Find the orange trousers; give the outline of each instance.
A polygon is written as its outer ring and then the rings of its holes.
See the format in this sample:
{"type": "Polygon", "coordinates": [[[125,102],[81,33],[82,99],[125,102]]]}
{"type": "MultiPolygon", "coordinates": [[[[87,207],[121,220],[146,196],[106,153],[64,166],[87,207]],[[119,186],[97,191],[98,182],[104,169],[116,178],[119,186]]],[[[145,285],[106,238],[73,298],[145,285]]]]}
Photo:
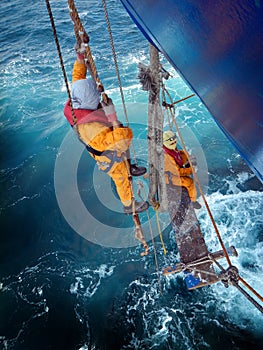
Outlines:
{"type": "MultiPolygon", "coordinates": [[[[195,202],[197,197],[197,193],[196,189],[195,184],[192,178],[187,176],[180,176],[182,177],[176,176],[172,176],[171,180],[173,185],[185,187],[188,191],[189,196],[191,201],[194,202],[195,202]]],[[[166,175],[166,182],[168,185],[168,175],[166,175]]]]}
{"type": "Polygon", "coordinates": [[[132,196],[131,186],[130,182],[128,178],[128,171],[125,163],[124,161],[119,163],[115,163],[111,169],[107,174],[111,177],[114,182],[116,186],[116,189],[121,201],[124,206],[127,206],[131,204],[132,196]]]}
{"type": "MultiPolygon", "coordinates": [[[[132,138],[132,132],[130,128],[120,127],[113,129],[102,123],[96,122],[91,122],[78,125],[78,132],[81,139],[84,143],[89,145],[95,149],[100,151],[103,150],[116,150],[119,157],[123,153],[128,151],[132,138]]],[[[96,161],[99,169],[107,173],[115,183],[117,192],[124,206],[130,206],[132,199],[132,191],[128,176],[128,171],[124,161],[117,162],[107,157],[107,154],[99,156],[93,155],[91,152],[90,154],[96,161]],[[110,169],[108,171],[109,165],[110,169]]]]}

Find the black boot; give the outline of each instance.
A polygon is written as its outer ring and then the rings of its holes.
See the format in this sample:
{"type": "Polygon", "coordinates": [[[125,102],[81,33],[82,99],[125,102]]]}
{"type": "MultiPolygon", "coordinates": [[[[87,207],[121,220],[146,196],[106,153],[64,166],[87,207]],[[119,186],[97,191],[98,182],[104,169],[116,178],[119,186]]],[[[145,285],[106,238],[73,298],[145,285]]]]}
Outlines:
{"type": "Polygon", "coordinates": [[[147,171],[148,170],[144,167],[141,167],[134,164],[130,164],[130,172],[132,176],[139,176],[144,175],[147,171]]]}
{"type": "Polygon", "coordinates": [[[194,208],[196,209],[200,209],[201,208],[201,204],[200,203],[196,201],[197,202],[192,202],[194,208]]]}
{"type": "MultiPolygon", "coordinates": [[[[149,205],[149,203],[147,201],[143,202],[139,202],[135,201],[135,213],[139,213],[144,211],[148,209],[149,205]]],[[[129,206],[124,206],[124,213],[127,214],[133,214],[132,209],[132,204],[129,206]]]]}

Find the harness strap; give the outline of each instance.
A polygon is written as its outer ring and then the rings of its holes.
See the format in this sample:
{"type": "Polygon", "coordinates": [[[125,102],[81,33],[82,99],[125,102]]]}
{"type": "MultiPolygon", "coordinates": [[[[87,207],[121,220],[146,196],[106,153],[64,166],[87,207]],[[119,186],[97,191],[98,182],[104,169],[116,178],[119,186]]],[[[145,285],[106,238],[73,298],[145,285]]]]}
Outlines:
{"type": "MultiPolygon", "coordinates": [[[[105,150],[107,151],[99,151],[95,149],[88,144],[86,144],[79,136],[79,139],[85,146],[88,151],[89,152],[93,154],[94,155],[98,156],[105,155],[107,156],[107,153],[111,153],[114,151],[105,150]]],[[[74,129],[74,126],[71,127],[74,129]]]]}
{"type": "Polygon", "coordinates": [[[112,151],[108,150],[104,151],[99,151],[90,146],[91,145],[86,144],[86,149],[91,153],[94,155],[99,156],[105,156],[110,160],[109,164],[108,162],[102,162],[98,160],[97,159],[97,164],[100,170],[105,172],[108,173],[111,169],[115,162],[119,163],[123,161],[123,154],[120,156],[117,155],[117,151],[112,151]]]}
{"type": "Polygon", "coordinates": [[[105,153],[110,152],[112,151],[99,151],[90,146],[91,145],[85,144],[86,145],[86,149],[91,153],[94,155],[99,156],[101,156],[102,154],[104,155],[108,155],[105,153]]]}
{"type": "MultiPolygon", "coordinates": [[[[97,164],[102,171],[106,172],[106,173],[110,171],[115,162],[119,163],[123,161],[124,159],[125,154],[124,153],[120,156],[117,155],[117,151],[108,150],[102,151],[98,151],[88,144],[86,144],[79,136],[79,139],[85,146],[88,152],[92,153],[94,157],[95,156],[106,156],[110,160],[109,164],[108,162],[102,162],[98,160],[96,160],[97,164]]],[[[74,128],[73,125],[72,128],[74,128]]]]}

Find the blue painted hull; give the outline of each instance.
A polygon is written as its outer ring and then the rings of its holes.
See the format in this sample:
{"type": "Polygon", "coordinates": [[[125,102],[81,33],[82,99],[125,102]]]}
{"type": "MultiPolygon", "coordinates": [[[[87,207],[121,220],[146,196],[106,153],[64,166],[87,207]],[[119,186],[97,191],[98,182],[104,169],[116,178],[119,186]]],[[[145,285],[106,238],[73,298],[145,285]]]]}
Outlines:
{"type": "Polygon", "coordinates": [[[167,59],[204,103],[220,127],[255,174],[263,183],[263,2],[259,0],[254,1],[244,0],[162,0],[158,1],[148,0],[121,0],[128,13],[145,36],[152,43],[165,55],[167,59]]]}

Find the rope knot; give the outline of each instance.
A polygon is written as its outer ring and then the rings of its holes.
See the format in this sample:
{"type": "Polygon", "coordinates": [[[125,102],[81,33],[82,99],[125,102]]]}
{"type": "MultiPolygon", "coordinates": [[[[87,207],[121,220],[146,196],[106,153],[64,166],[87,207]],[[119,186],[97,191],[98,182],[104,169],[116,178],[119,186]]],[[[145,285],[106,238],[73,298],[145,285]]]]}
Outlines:
{"type": "Polygon", "coordinates": [[[219,278],[227,289],[229,286],[230,285],[235,285],[237,284],[239,279],[239,275],[238,268],[232,265],[229,268],[219,274],[219,278]]]}
{"type": "Polygon", "coordinates": [[[159,209],[160,205],[160,204],[157,200],[154,204],[154,210],[158,211],[157,210],[159,209]]]}

